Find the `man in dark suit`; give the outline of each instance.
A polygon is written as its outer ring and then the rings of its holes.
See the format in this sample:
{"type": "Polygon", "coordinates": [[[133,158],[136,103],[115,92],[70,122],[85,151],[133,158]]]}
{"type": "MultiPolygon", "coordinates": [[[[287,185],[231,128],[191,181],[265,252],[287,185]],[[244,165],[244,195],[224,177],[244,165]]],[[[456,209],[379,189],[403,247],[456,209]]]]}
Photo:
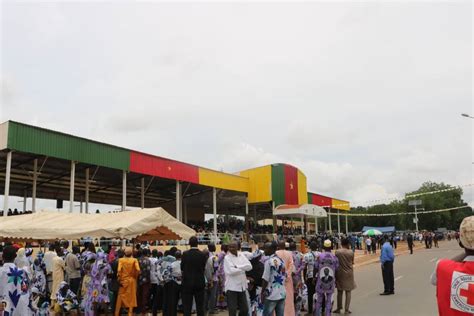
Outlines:
{"type": "Polygon", "coordinates": [[[182,279],[182,283],[181,288],[184,316],[190,316],[194,298],[196,305],[197,316],[204,316],[204,305],[205,283],[204,273],[207,260],[208,259],[205,254],[198,249],[198,239],[194,236],[190,238],[189,243],[191,249],[183,253],[181,261],[182,279]]]}
{"type": "Polygon", "coordinates": [[[409,251],[410,249],[410,254],[413,254],[413,236],[410,232],[407,236],[407,240],[409,251]]]}

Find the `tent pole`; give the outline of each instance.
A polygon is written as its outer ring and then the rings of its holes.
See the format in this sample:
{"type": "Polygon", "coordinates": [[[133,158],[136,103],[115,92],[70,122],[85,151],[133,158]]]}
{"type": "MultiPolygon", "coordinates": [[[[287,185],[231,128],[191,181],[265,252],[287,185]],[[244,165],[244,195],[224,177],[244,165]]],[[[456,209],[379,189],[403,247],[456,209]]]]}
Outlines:
{"type": "Polygon", "coordinates": [[[8,212],[9,193],[10,183],[11,169],[12,153],[10,150],[7,154],[6,169],[5,185],[4,194],[4,204],[3,208],[4,212],[3,211],[3,216],[7,216],[8,212]]]}

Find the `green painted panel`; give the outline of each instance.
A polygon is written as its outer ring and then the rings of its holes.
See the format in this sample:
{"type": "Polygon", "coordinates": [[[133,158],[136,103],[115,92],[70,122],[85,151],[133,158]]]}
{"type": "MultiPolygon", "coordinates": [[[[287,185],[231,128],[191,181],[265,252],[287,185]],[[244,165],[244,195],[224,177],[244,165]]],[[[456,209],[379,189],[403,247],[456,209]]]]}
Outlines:
{"type": "Polygon", "coordinates": [[[14,150],[63,159],[123,170],[129,170],[130,158],[130,153],[128,150],[65,134],[10,121],[8,129],[8,148],[14,150]]]}
{"type": "Polygon", "coordinates": [[[275,207],[285,203],[285,184],[284,165],[282,164],[275,164],[273,165],[272,166],[272,199],[275,203],[275,207]]]}

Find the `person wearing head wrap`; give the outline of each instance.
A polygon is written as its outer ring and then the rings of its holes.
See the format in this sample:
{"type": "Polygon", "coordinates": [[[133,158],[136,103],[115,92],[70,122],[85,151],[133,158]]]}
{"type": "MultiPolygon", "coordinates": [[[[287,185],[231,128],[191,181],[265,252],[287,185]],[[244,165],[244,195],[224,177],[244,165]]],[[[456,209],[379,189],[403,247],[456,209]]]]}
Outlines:
{"type": "Polygon", "coordinates": [[[17,256],[15,259],[15,265],[19,268],[24,269],[28,271],[30,271],[30,263],[26,256],[26,249],[24,248],[20,248],[17,252],[17,256]]]}
{"type": "Polygon", "coordinates": [[[295,315],[299,315],[301,312],[303,301],[303,287],[304,283],[302,278],[302,274],[304,267],[303,257],[302,253],[297,250],[296,243],[292,242],[289,246],[289,250],[291,251],[293,259],[294,269],[292,275],[294,291],[294,295],[295,315]]]}
{"type": "Polygon", "coordinates": [[[292,253],[286,249],[288,244],[283,241],[278,243],[278,249],[275,254],[282,259],[285,265],[286,279],[285,286],[287,298],[285,301],[285,315],[290,316],[295,316],[294,295],[294,291],[292,275],[294,271],[294,265],[292,253]]]}
{"type": "Polygon", "coordinates": [[[128,315],[131,316],[133,313],[133,308],[137,306],[137,298],[136,294],[137,290],[137,279],[140,272],[139,264],[137,259],[132,256],[133,252],[132,248],[125,248],[125,256],[126,257],[119,259],[117,275],[120,286],[117,298],[115,313],[115,316],[119,316],[121,307],[123,306],[128,308],[128,315]]]}
{"type": "Polygon", "coordinates": [[[66,281],[62,281],[56,294],[56,298],[57,306],[60,307],[56,309],[63,313],[68,313],[72,310],[77,309],[79,304],[76,296],[74,292],[70,290],[69,286],[66,281]]]}
{"type": "Polygon", "coordinates": [[[306,298],[306,304],[308,312],[312,315],[314,306],[313,306],[315,290],[316,277],[317,271],[315,271],[315,263],[320,254],[318,250],[318,242],[314,240],[310,242],[310,251],[304,254],[303,259],[303,263],[304,269],[303,274],[305,282],[306,289],[306,293],[303,295],[303,299],[306,298]]]}
{"type": "Polygon", "coordinates": [[[93,316],[98,314],[97,310],[100,305],[104,306],[110,302],[109,297],[108,283],[107,277],[111,269],[107,259],[107,255],[103,252],[98,252],[96,256],[95,260],[92,264],[90,272],[91,279],[88,285],[87,289],[87,293],[82,302],[82,307],[86,316],[93,316]]]}
{"type": "Polygon", "coordinates": [[[474,314],[474,215],[463,219],[459,229],[460,233],[460,239],[459,244],[464,250],[464,255],[461,257],[457,257],[452,260],[446,259],[442,259],[437,262],[436,267],[431,277],[431,283],[437,287],[437,300],[439,315],[444,316],[466,316],[474,314]]]}
{"type": "Polygon", "coordinates": [[[83,260],[82,269],[83,275],[81,291],[81,297],[83,301],[88,300],[89,289],[89,285],[92,281],[92,267],[97,257],[98,256],[94,253],[89,251],[85,251],[82,255],[83,260]]]}
{"type": "Polygon", "coordinates": [[[2,267],[0,267],[0,304],[2,304],[4,310],[2,315],[16,316],[31,315],[32,311],[30,305],[29,277],[25,270],[16,266],[14,262],[16,255],[16,249],[12,246],[6,246],[3,251],[3,257],[4,263],[2,267]]]}
{"type": "Polygon", "coordinates": [[[316,280],[316,286],[315,291],[317,295],[315,316],[320,316],[322,313],[322,305],[324,299],[325,301],[325,315],[330,316],[332,307],[332,299],[335,288],[335,273],[339,266],[338,258],[331,252],[332,248],[332,242],[329,240],[325,240],[323,244],[324,252],[319,255],[315,262],[315,271],[317,271],[316,280]]]}
{"type": "Polygon", "coordinates": [[[259,316],[263,315],[263,304],[261,301],[262,279],[264,269],[264,265],[261,261],[261,257],[262,255],[261,251],[257,249],[248,258],[252,266],[252,270],[245,272],[249,283],[248,288],[249,295],[250,301],[250,308],[249,313],[253,316],[259,316]]]}
{"type": "Polygon", "coordinates": [[[224,260],[228,250],[228,246],[227,244],[223,244],[222,246],[221,244],[221,251],[218,256],[218,262],[217,277],[218,281],[217,288],[217,307],[221,309],[225,309],[227,307],[227,303],[225,295],[225,281],[226,279],[224,269],[224,260]]]}
{"type": "Polygon", "coordinates": [[[33,288],[37,288],[41,295],[45,295],[46,293],[46,268],[41,256],[39,256],[34,260],[33,267],[33,275],[32,284],[33,288]]]}

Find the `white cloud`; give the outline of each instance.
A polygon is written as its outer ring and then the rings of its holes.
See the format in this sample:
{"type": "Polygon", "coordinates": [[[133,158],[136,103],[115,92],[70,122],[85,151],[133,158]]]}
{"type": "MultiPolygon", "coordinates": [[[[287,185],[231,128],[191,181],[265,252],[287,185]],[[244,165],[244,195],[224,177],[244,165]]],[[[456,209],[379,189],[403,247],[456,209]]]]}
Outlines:
{"type": "MultiPolygon", "coordinates": [[[[331,2],[267,4],[239,3],[127,3],[87,2],[65,3],[29,3],[9,1],[2,4],[2,102],[0,114],[2,120],[15,119],[151,153],[231,172],[274,162],[292,163],[306,173],[310,190],[354,201],[388,197],[415,189],[424,181],[431,180],[459,184],[472,182],[472,121],[459,117],[462,112],[472,112],[472,60],[471,3],[407,2],[331,2]]],[[[466,193],[466,199],[474,200],[472,193],[466,193]]]]}

